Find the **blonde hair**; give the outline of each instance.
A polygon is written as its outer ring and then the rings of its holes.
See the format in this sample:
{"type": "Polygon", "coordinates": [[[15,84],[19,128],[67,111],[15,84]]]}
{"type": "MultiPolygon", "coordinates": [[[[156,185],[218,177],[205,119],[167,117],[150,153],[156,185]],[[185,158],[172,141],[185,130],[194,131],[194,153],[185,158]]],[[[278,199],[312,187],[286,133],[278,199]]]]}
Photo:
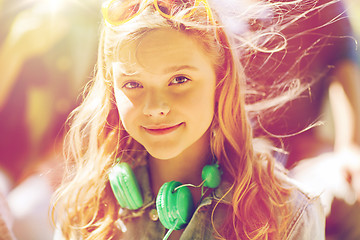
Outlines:
{"type": "MultiPolygon", "coordinates": [[[[290,192],[274,174],[275,164],[271,146],[261,148],[264,141],[253,137],[253,122],[248,119],[253,114],[276,107],[298,96],[304,88],[299,85],[293,87],[278,97],[267,99],[261,107],[254,102],[245,105],[245,99],[257,93],[248,83],[240,59],[246,62],[246,56],[240,54],[251,51],[280,51],[286,47],[286,39],[279,33],[280,17],[276,23],[251,34],[249,30],[239,33],[231,34],[228,27],[223,24],[226,20],[217,16],[222,14],[212,9],[218,20],[217,24],[208,24],[206,11],[199,8],[190,18],[174,20],[165,19],[151,7],[147,7],[139,16],[120,26],[115,28],[104,25],[100,40],[96,77],[86,87],[84,93],[85,98],[80,106],[75,109],[69,117],[69,128],[65,142],[67,165],[64,182],[55,195],[53,213],[66,239],[76,239],[80,235],[85,239],[113,239],[117,233],[114,224],[118,217],[119,206],[111,191],[108,181],[108,171],[115,164],[117,156],[121,155],[135,167],[146,152],[142,146],[132,139],[124,129],[119,118],[114,98],[111,66],[110,62],[115,61],[120,46],[127,41],[136,41],[149,31],[167,28],[175,29],[196,39],[214,61],[217,77],[215,117],[211,126],[212,133],[211,148],[223,170],[233,182],[232,212],[228,217],[228,221],[219,229],[215,229],[220,239],[278,239],[287,226],[289,210],[286,201],[290,192]],[[280,36],[283,41],[271,49],[263,43],[280,36]]],[[[248,15],[254,16],[256,12],[270,8],[275,12],[280,8],[281,3],[252,2],[243,12],[243,20],[248,15]]],[[[300,4],[304,1],[297,0],[281,4],[288,6],[300,4]]],[[[291,20],[280,20],[289,24],[291,20]]]]}

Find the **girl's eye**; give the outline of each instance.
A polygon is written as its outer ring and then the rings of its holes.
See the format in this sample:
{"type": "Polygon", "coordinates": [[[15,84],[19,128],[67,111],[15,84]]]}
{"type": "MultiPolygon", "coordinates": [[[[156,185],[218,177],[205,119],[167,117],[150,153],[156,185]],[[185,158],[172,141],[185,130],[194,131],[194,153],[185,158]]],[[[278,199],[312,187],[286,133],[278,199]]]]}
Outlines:
{"type": "Polygon", "coordinates": [[[174,78],[173,78],[169,85],[182,84],[186,83],[192,80],[190,80],[190,79],[184,76],[178,76],[174,78]]]}
{"type": "Polygon", "coordinates": [[[123,85],[123,88],[130,89],[143,88],[143,87],[140,83],[133,81],[129,82],[128,82],[123,85]]]}

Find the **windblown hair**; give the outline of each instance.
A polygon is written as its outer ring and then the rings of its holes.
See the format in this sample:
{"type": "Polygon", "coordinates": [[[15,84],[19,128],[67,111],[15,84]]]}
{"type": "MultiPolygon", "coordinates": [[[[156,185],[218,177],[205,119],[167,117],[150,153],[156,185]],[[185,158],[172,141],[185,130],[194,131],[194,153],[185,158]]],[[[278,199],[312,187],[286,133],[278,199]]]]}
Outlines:
{"type": "MultiPolygon", "coordinates": [[[[256,31],[244,30],[237,32],[226,25],[227,19],[221,16],[220,6],[215,6],[212,10],[217,22],[209,24],[205,10],[199,7],[190,18],[176,18],[172,20],[162,17],[150,4],[140,15],[117,27],[103,26],[99,47],[96,76],[86,87],[82,104],[73,111],[68,120],[69,129],[66,138],[67,171],[62,186],[57,190],[54,200],[54,217],[66,239],[76,239],[80,236],[84,239],[113,239],[118,231],[114,224],[118,217],[119,206],[112,193],[108,180],[109,169],[116,163],[116,158],[121,155],[134,166],[138,165],[146,152],[142,146],[130,137],[123,127],[119,117],[114,97],[112,69],[111,63],[117,60],[119,48],[125,42],[136,41],[149,32],[158,29],[174,29],[194,38],[213,61],[217,76],[215,115],[211,127],[212,131],[211,148],[223,170],[233,183],[232,187],[233,195],[231,212],[223,226],[216,228],[219,239],[278,239],[287,227],[289,211],[286,202],[291,191],[274,174],[276,165],[272,153],[273,148],[262,139],[253,136],[253,129],[256,122],[253,118],[257,113],[277,107],[298,96],[305,87],[298,84],[282,90],[282,94],[265,100],[259,105],[254,100],[258,90],[252,88],[251,80],[244,73],[244,67],[249,68],[248,59],[252,53],[257,51],[268,52],[280,51],[286,48],[286,39],[281,33],[281,27],[297,20],[300,16],[287,17],[278,11],[301,5],[304,1],[296,0],[272,3],[268,2],[254,2],[237,10],[241,16],[233,21],[246,22],[271,9],[273,14],[270,18],[274,20],[269,24],[256,31]]],[[[236,5],[243,5],[242,1],[232,1],[236,5]]]]}

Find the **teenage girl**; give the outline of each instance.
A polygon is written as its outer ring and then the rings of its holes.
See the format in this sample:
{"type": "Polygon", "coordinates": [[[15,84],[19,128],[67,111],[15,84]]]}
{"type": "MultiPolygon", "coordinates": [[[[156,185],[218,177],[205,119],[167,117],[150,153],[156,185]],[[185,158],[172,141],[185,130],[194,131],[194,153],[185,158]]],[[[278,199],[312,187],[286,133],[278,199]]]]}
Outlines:
{"type": "Polygon", "coordinates": [[[55,239],[324,239],[324,213],[317,197],[312,197],[300,190],[273,158],[271,145],[265,140],[253,135],[253,129],[257,122],[252,119],[255,110],[273,108],[297,96],[303,88],[299,85],[284,90],[282,95],[260,104],[253,100],[256,93],[251,88],[240,61],[248,49],[260,51],[278,51],[286,47],[286,38],[274,45],[266,44],[282,35],[275,31],[277,25],[261,29],[256,38],[250,38],[250,32],[233,28],[222,14],[234,11],[240,6],[239,17],[257,13],[266,14],[269,9],[276,14],[282,4],[286,7],[301,5],[301,1],[278,3],[262,2],[187,0],[111,0],[103,4],[104,24],[100,41],[96,76],[87,86],[84,101],[70,116],[67,140],[67,174],[63,184],[56,194],[55,214],[58,230],[55,239]]]}

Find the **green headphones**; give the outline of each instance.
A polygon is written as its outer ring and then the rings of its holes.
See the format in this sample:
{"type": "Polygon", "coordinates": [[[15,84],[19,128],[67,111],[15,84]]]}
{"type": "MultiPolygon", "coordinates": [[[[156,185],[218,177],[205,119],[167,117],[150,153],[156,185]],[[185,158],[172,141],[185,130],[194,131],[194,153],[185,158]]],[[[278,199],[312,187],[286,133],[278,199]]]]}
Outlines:
{"type": "MultiPolygon", "coordinates": [[[[156,198],[156,207],[160,221],[165,228],[173,230],[178,230],[183,228],[187,225],[191,218],[195,209],[191,193],[187,187],[179,182],[171,181],[172,182],[167,182],[162,185],[156,198]]],[[[124,162],[116,164],[109,173],[109,179],[112,190],[118,202],[122,208],[126,208],[131,210],[135,210],[141,208],[143,204],[143,198],[136,178],[129,164],[124,162]]],[[[218,164],[204,166],[202,172],[203,186],[210,188],[215,188],[220,185],[221,177],[221,173],[218,164]]]]}

